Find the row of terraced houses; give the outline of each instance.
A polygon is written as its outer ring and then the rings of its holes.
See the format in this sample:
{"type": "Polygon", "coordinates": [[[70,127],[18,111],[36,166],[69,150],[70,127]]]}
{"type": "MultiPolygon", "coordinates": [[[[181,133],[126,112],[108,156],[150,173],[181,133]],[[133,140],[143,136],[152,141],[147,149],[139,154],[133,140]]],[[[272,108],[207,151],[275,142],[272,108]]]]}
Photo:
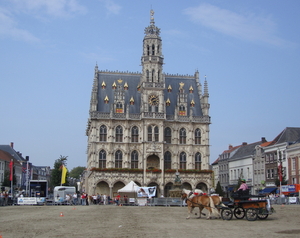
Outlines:
{"type": "Polygon", "coordinates": [[[287,127],[275,138],[269,142],[263,136],[260,141],[252,143],[247,143],[245,142],[240,145],[236,146],[229,145],[229,148],[219,155],[218,159],[212,163],[212,168],[214,172],[215,185],[219,181],[222,188],[225,193],[232,191],[238,183],[238,179],[246,179],[246,182],[250,189],[252,194],[257,194],[262,191],[269,192],[276,192],[277,189],[276,182],[279,178],[278,168],[282,167],[283,180],[290,184],[296,184],[300,183],[300,177],[299,173],[300,169],[300,127],[287,127]]]}

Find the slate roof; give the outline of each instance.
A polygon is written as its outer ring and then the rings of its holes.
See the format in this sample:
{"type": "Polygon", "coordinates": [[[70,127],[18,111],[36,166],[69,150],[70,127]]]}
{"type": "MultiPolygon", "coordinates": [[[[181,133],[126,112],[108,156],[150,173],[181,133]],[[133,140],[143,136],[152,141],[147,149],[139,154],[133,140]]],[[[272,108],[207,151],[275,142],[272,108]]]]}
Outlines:
{"type": "Polygon", "coordinates": [[[0,150],[4,151],[11,155],[11,157],[12,155],[14,159],[16,159],[21,162],[23,161],[27,161],[21,156],[20,157],[20,153],[19,155],[10,145],[0,145],[0,150]]]}
{"type": "Polygon", "coordinates": [[[300,128],[298,127],[287,127],[273,140],[277,142],[275,143],[278,144],[286,142],[294,142],[300,139],[300,128]]]}
{"type": "Polygon", "coordinates": [[[261,141],[257,142],[245,145],[240,146],[236,152],[230,159],[230,160],[234,160],[239,159],[244,157],[249,156],[254,154],[255,148],[256,146],[261,144],[261,141]]]}
{"type": "MultiPolygon", "coordinates": [[[[98,106],[97,111],[102,112],[109,113],[111,109],[114,102],[114,93],[116,89],[112,88],[113,83],[121,85],[123,89],[126,82],[128,85],[128,90],[124,90],[125,102],[125,113],[126,111],[126,106],[129,105],[129,113],[140,113],[141,103],[141,92],[138,91],[137,88],[140,84],[142,74],[117,73],[113,73],[99,72],[98,77],[98,106]],[[103,103],[106,96],[108,97],[110,103],[103,103]],[[130,105],[130,100],[132,96],[134,100],[134,105],[130,105]],[[106,88],[102,89],[102,85],[103,81],[106,85],[106,88]],[[117,81],[118,79],[122,79],[122,84],[117,81]]],[[[190,103],[193,99],[196,105],[192,108],[193,112],[193,116],[203,116],[203,115],[200,103],[200,96],[198,92],[198,88],[199,82],[196,82],[195,78],[190,77],[170,76],[166,75],[165,78],[164,100],[165,102],[168,98],[171,102],[170,106],[166,106],[166,115],[174,115],[175,109],[177,102],[177,98],[179,90],[179,83],[183,82],[184,86],[183,87],[187,96],[187,103],[188,105],[187,110],[188,116],[190,109],[190,103]],[[172,92],[168,92],[167,87],[168,89],[169,84],[172,88],[172,92]],[[193,93],[189,93],[189,89],[192,85],[193,89],[193,93]]]]}

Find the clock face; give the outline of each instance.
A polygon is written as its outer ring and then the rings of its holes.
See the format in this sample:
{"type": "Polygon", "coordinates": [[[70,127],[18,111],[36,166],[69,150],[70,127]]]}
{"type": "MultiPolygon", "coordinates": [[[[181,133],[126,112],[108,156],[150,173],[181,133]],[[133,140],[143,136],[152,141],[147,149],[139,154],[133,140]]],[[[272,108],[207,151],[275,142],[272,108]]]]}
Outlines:
{"type": "Polygon", "coordinates": [[[152,106],[157,106],[159,104],[159,100],[158,96],[154,95],[150,95],[149,98],[149,104],[152,106]]]}

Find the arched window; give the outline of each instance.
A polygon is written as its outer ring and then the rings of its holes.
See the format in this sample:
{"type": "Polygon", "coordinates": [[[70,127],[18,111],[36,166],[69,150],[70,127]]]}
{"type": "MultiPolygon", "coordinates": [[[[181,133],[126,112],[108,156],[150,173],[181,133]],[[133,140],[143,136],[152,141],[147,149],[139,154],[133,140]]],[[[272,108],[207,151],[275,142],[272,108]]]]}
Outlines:
{"type": "Polygon", "coordinates": [[[148,141],[152,141],[152,126],[148,126],[148,141]]]}
{"type": "Polygon", "coordinates": [[[166,129],[165,127],[164,134],[164,141],[167,143],[171,143],[171,130],[168,126],[166,129]]]}
{"type": "Polygon", "coordinates": [[[134,126],[133,128],[132,126],[131,133],[131,142],[138,142],[138,138],[139,134],[138,127],[134,126]]]}
{"type": "Polygon", "coordinates": [[[135,149],[131,154],[131,168],[134,169],[138,168],[138,153],[135,149]]]}
{"type": "Polygon", "coordinates": [[[121,126],[117,126],[115,132],[116,142],[122,142],[123,140],[123,130],[121,126]]]}
{"type": "Polygon", "coordinates": [[[172,163],[171,158],[171,154],[168,150],[166,153],[165,151],[164,158],[164,169],[171,169],[171,161],[172,163]]]}
{"type": "Polygon", "coordinates": [[[180,155],[180,169],[186,169],[186,153],[185,152],[181,152],[180,155]]]}
{"type": "Polygon", "coordinates": [[[184,106],[182,105],[180,105],[179,108],[179,115],[181,116],[185,116],[186,115],[186,111],[184,106]]]}
{"type": "Polygon", "coordinates": [[[106,152],[105,150],[101,150],[99,154],[99,168],[106,168],[106,152]]]}
{"type": "Polygon", "coordinates": [[[195,144],[201,144],[201,131],[198,127],[195,131],[195,144]]]}
{"type": "Polygon", "coordinates": [[[100,141],[107,141],[107,127],[104,125],[103,124],[100,128],[100,141]]]}
{"type": "Polygon", "coordinates": [[[159,44],[157,47],[157,53],[159,53],[160,49],[159,44]]]}
{"type": "Polygon", "coordinates": [[[153,43],[152,48],[152,55],[155,55],[155,45],[153,43]]]}
{"type": "Polygon", "coordinates": [[[119,150],[117,150],[115,154],[115,168],[122,168],[122,152],[119,150]]]}
{"type": "Polygon", "coordinates": [[[147,47],[147,55],[150,55],[150,48],[148,44],[147,47]]]}
{"type": "Polygon", "coordinates": [[[159,70],[157,75],[158,75],[157,81],[160,82],[160,72],[159,70]]]}
{"type": "Polygon", "coordinates": [[[185,128],[181,128],[179,132],[179,138],[180,136],[179,141],[179,143],[182,144],[186,144],[186,132],[185,128]]]}
{"type": "Polygon", "coordinates": [[[149,80],[149,70],[146,70],[146,78],[148,82],[149,80]]]}
{"type": "Polygon", "coordinates": [[[116,105],[116,113],[123,113],[123,106],[121,102],[117,102],[116,105]]]}
{"type": "Polygon", "coordinates": [[[154,133],[155,139],[154,137],[155,141],[159,141],[159,131],[158,126],[155,126],[154,129],[154,133]]]}
{"type": "Polygon", "coordinates": [[[198,151],[195,155],[195,169],[197,170],[201,170],[201,155],[198,151]]]}
{"type": "Polygon", "coordinates": [[[153,68],[152,72],[152,76],[151,74],[152,80],[152,82],[154,82],[155,70],[153,68]]]}

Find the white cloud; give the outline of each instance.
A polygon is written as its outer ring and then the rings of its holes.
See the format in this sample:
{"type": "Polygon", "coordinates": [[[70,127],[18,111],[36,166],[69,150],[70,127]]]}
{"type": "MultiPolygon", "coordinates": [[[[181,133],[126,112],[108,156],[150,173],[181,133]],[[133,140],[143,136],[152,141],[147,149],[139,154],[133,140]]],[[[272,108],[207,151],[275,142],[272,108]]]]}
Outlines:
{"type": "Polygon", "coordinates": [[[17,24],[12,17],[9,12],[4,9],[0,8],[0,36],[4,37],[8,37],[17,40],[21,40],[29,42],[39,42],[40,40],[29,32],[25,30],[18,28],[17,24]]]}
{"type": "Polygon", "coordinates": [[[40,17],[46,15],[54,17],[68,17],[79,14],[84,14],[88,11],[87,10],[85,6],[79,4],[77,0],[21,0],[23,1],[17,0],[11,0],[14,4],[14,6],[18,11],[25,12],[29,14],[33,14],[40,17]]]}
{"type": "Polygon", "coordinates": [[[240,14],[208,4],[202,4],[198,6],[193,8],[188,8],[184,10],[184,14],[188,15],[193,22],[198,23],[204,26],[227,35],[234,37],[251,41],[263,42],[274,45],[282,45],[285,41],[276,36],[276,25],[270,17],[264,17],[253,14],[244,15],[240,14]]]}
{"type": "Polygon", "coordinates": [[[99,1],[104,3],[107,10],[108,10],[108,14],[115,14],[115,15],[119,14],[120,11],[122,7],[119,5],[115,3],[111,0],[101,0],[99,1]]]}

